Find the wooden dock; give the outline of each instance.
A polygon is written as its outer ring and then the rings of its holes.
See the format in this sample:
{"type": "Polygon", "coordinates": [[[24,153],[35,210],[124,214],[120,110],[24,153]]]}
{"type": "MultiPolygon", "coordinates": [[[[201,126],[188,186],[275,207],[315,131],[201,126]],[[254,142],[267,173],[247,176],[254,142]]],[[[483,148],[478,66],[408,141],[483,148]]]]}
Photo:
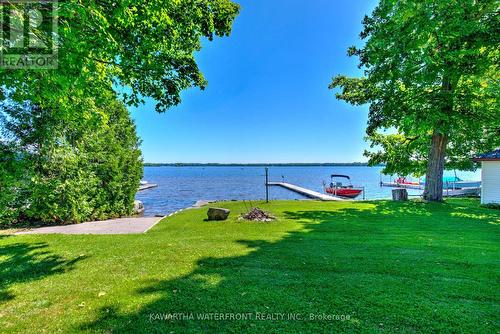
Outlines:
{"type": "MultiPolygon", "coordinates": [[[[450,187],[449,188],[445,187],[443,190],[443,197],[458,197],[465,196],[463,197],[472,196],[480,196],[481,188],[477,186],[474,187],[463,187],[454,189],[450,187]]],[[[418,190],[424,190],[424,185],[403,184],[392,182],[381,182],[380,185],[382,186],[396,188],[402,188],[418,190]]],[[[464,185],[473,184],[470,182],[463,182],[464,185]]],[[[417,196],[421,196],[424,194],[419,194],[417,196]]]]}
{"type": "Polygon", "coordinates": [[[138,191],[142,191],[148,189],[153,188],[158,186],[158,184],[150,183],[146,184],[141,184],[139,187],[138,191]]]}
{"type": "Polygon", "coordinates": [[[412,189],[423,190],[424,188],[424,186],[423,185],[411,184],[407,184],[392,182],[380,182],[380,185],[386,187],[401,188],[412,189]]]}
{"type": "Polygon", "coordinates": [[[279,186],[300,194],[310,198],[319,200],[324,201],[343,201],[344,199],[337,197],[324,194],[308,189],[288,183],[284,182],[268,182],[267,185],[270,186],[279,186]]]}

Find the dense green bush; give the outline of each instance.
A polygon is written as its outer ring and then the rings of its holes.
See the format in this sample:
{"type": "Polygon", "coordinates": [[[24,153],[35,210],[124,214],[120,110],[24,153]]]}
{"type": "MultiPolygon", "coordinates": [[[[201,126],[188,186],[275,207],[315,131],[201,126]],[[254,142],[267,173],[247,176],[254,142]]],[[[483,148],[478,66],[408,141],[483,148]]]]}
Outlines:
{"type": "Polygon", "coordinates": [[[82,112],[72,116],[62,111],[41,109],[28,103],[21,105],[5,100],[0,107],[0,128],[2,132],[0,143],[0,219],[3,224],[26,223],[74,223],[92,219],[102,219],[130,214],[133,209],[134,196],[137,190],[142,173],[142,164],[139,143],[134,124],[127,110],[122,103],[112,99],[105,105],[96,105],[94,98],[79,102],[82,112]]]}

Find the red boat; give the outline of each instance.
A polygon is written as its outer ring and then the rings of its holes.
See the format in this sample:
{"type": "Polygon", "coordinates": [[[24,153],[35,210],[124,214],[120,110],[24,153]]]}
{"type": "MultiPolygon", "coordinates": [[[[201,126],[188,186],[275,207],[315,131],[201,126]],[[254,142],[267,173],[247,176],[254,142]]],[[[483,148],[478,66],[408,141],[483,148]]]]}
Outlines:
{"type": "Polygon", "coordinates": [[[325,192],[337,196],[352,198],[355,198],[360,195],[364,188],[355,188],[352,184],[349,176],[345,175],[332,174],[331,177],[331,181],[329,187],[325,187],[325,192]],[[347,184],[337,181],[338,178],[342,179],[346,179],[348,180],[347,184]]]}

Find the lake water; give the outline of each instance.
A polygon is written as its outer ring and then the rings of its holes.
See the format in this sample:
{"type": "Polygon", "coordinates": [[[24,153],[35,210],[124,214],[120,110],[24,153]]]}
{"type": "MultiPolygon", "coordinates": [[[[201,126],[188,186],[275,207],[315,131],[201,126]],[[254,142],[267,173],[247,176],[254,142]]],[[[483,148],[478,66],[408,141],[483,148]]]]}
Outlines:
{"type": "MultiPolygon", "coordinates": [[[[201,167],[181,167],[165,166],[163,167],[144,167],[144,179],[151,183],[157,183],[158,187],[139,192],[136,198],[144,203],[146,216],[161,215],[167,214],[192,205],[199,200],[240,200],[245,199],[256,200],[265,198],[265,167],[239,167],[233,166],[201,167]]],[[[376,199],[389,198],[391,194],[391,188],[383,187],[379,185],[382,167],[349,166],[345,167],[319,166],[288,166],[286,167],[269,167],[269,175],[270,181],[284,181],[323,193],[323,181],[329,183],[329,175],[334,174],[345,174],[351,177],[354,186],[365,186],[365,199],[376,199]]],[[[280,187],[270,187],[270,199],[304,199],[305,197],[280,187]]],[[[480,180],[480,171],[474,173],[466,172],[461,172],[457,174],[460,178],[468,180],[480,180]]],[[[413,195],[420,194],[420,190],[409,190],[409,194],[413,195]]],[[[383,176],[384,181],[390,181],[390,176],[383,176]]],[[[444,174],[451,177],[454,172],[448,172],[444,174]]],[[[363,199],[362,194],[357,199],[363,199]]]]}

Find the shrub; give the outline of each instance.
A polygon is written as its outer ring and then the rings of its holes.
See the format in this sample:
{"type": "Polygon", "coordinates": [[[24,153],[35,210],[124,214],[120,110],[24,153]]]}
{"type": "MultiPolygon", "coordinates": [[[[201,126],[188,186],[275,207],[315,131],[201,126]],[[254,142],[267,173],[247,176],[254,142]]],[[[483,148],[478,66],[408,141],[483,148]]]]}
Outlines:
{"type": "Polygon", "coordinates": [[[58,110],[45,110],[27,103],[23,105],[15,104],[4,101],[2,108],[1,126],[2,132],[0,167],[0,219],[3,224],[26,223],[75,223],[93,219],[102,219],[130,214],[133,209],[133,203],[142,173],[142,164],[138,138],[136,134],[135,127],[125,106],[114,98],[105,105],[97,105],[93,99],[87,99],[80,103],[83,112],[73,116],[58,110]]]}

